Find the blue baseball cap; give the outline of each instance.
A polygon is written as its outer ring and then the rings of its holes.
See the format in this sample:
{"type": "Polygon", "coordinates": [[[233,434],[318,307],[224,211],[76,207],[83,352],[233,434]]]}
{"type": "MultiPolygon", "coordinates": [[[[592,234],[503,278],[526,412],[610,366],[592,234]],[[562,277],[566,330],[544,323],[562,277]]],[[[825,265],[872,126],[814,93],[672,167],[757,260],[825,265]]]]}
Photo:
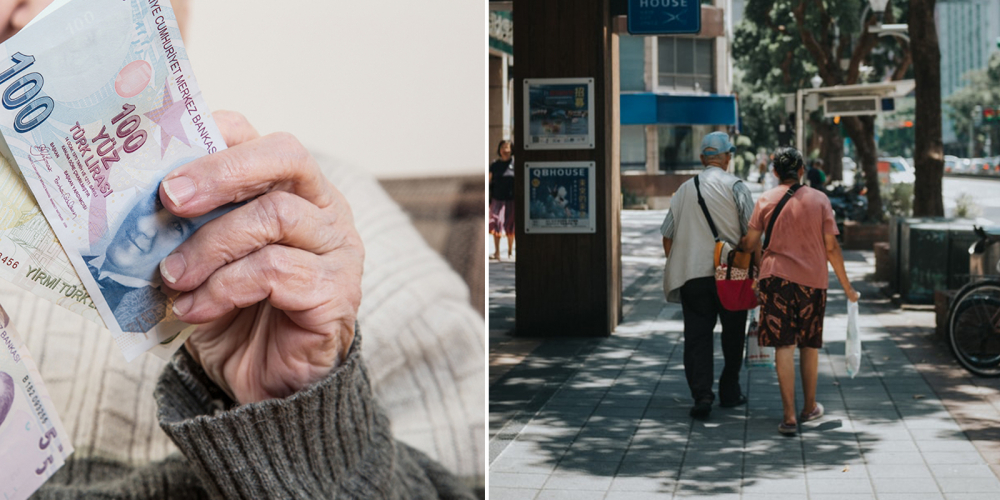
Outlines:
{"type": "Polygon", "coordinates": [[[716,131],[708,134],[702,139],[701,147],[702,155],[709,156],[726,153],[734,153],[736,149],[729,140],[729,136],[725,133],[716,131]],[[708,149],[714,149],[714,151],[705,151],[708,149]]]}

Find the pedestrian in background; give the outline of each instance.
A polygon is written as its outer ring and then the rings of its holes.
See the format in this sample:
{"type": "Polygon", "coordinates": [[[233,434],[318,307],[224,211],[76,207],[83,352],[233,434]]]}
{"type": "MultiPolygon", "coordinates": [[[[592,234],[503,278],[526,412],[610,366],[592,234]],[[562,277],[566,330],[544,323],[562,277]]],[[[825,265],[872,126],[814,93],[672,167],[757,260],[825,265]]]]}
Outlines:
{"type": "Polygon", "coordinates": [[[515,237],[514,188],[514,172],[512,152],[512,143],[507,140],[502,140],[498,143],[497,150],[498,158],[489,166],[490,208],[489,232],[493,235],[495,252],[492,258],[500,261],[500,246],[501,236],[505,234],[508,240],[508,260],[512,257],[515,237]]]}
{"type": "Polygon", "coordinates": [[[806,174],[806,177],[810,187],[824,192],[827,176],[823,170],[824,160],[816,158],[812,161],[811,165],[806,174]]]}
{"type": "Polygon", "coordinates": [[[847,278],[842,253],[836,237],[839,233],[829,199],[824,193],[798,183],[805,172],[801,153],[793,148],[784,148],[775,153],[773,166],[781,185],[762,194],[755,206],[748,233],[741,243],[743,249],[759,251],[763,235],[765,239],[759,275],[760,320],[758,330],[761,345],[776,347],[776,367],[783,407],[783,418],[778,430],[783,434],[795,435],[797,424],[823,417],[824,407],[816,401],[818,370],[818,351],[822,346],[822,335],[829,277],[827,263],[831,264],[849,300],[856,303],[858,295],[847,278]],[[800,372],[805,400],[801,414],[795,415],[794,346],[800,349],[800,372]]]}
{"type": "Polygon", "coordinates": [[[723,329],[721,340],[725,364],[719,382],[720,407],[735,407],[747,402],[738,384],[742,361],[747,311],[727,311],[720,305],[715,282],[714,248],[716,240],[714,233],[734,246],[747,231],[753,205],[751,192],[740,179],[727,172],[735,149],[726,133],[714,132],[705,136],[701,144],[701,162],[706,168],[698,176],[683,183],[672,198],[670,208],[661,227],[664,251],[667,259],[664,275],[664,292],[668,302],[681,302],[684,321],[684,366],[688,384],[695,403],[690,412],[691,417],[702,419],[709,417],[715,397],[713,390],[713,331],[717,321],[721,320],[723,329]],[[702,201],[715,226],[711,226],[701,206],[702,201]]]}

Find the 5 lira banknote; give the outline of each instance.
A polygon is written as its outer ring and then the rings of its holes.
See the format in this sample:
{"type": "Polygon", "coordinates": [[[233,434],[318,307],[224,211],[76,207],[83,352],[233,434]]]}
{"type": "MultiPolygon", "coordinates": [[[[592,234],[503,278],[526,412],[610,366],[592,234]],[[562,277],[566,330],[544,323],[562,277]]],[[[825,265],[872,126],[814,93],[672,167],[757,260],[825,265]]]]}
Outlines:
{"type": "Polygon", "coordinates": [[[72,445],[43,383],[38,370],[20,335],[15,331],[6,312],[0,306],[0,498],[7,500],[22,500],[27,498],[64,464],[66,459],[73,451],[72,445]]]}
{"type": "Polygon", "coordinates": [[[128,361],[149,350],[167,355],[180,344],[189,328],[172,313],[173,292],[162,286],[157,264],[204,223],[226,211],[222,209],[197,219],[178,219],[161,206],[157,187],[165,175],[179,166],[226,147],[197,85],[172,11],[165,0],[59,0],[15,36],[0,45],[0,131],[5,143],[0,152],[8,160],[0,168],[0,276],[91,318],[103,320],[128,361]]]}

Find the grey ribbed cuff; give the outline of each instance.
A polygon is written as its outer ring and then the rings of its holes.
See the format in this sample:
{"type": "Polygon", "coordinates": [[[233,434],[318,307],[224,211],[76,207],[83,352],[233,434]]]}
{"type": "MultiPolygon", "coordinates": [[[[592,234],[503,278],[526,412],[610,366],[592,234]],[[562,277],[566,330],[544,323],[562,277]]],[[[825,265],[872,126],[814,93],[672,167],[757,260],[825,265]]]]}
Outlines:
{"type": "Polygon", "coordinates": [[[212,496],[231,498],[387,498],[409,489],[397,483],[415,479],[422,484],[426,479],[399,477],[396,470],[395,449],[387,419],[375,408],[368,379],[361,362],[359,333],[355,337],[345,362],[323,380],[289,397],[232,407],[233,402],[213,383],[185,349],[179,351],[161,375],[156,392],[161,426],[186,456],[212,496]]]}

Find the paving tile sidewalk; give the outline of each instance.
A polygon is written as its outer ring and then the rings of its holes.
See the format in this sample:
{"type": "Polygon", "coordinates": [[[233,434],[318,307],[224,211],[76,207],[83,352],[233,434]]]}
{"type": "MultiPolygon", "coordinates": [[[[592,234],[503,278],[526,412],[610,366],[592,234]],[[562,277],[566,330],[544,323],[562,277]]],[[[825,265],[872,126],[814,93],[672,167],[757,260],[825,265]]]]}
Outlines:
{"type": "MultiPolygon", "coordinates": [[[[845,373],[846,300],[832,277],[819,377],[818,398],[826,407],[826,417],[803,425],[800,435],[789,438],[776,433],[782,408],[773,369],[743,370],[741,383],[751,402],[735,410],[715,407],[708,422],[694,421],[686,414],[692,404],[683,371],[682,322],[679,305],[664,302],[661,287],[663,260],[657,231],[664,212],[623,212],[623,277],[626,298],[625,320],[611,337],[598,339],[512,339],[506,334],[513,326],[513,264],[490,263],[491,364],[505,352],[509,363],[501,374],[491,375],[489,485],[490,499],[623,499],[704,497],[742,499],[1000,499],[1000,481],[992,468],[1000,459],[989,452],[989,425],[1000,429],[1000,386],[988,384],[975,385],[973,417],[956,410],[956,400],[940,389],[940,381],[922,372],[929,350],[907,333],[927,331],[927,313],[900,312],[873,300],[874,288],[864,286],[861,323],[864,352],[861,373],[851,380],[845,373]],[[979,437],[967,431],[970,418],[987,432],[979,437]],[[512,349],[520,362],[509,362],[512,349]]],[[[873,269],[872,253],[846,252],[849,273],[856,284],[873,269]]],[[[722,367],[721,354],[716,346],[716,380],[722,367]]]]}

